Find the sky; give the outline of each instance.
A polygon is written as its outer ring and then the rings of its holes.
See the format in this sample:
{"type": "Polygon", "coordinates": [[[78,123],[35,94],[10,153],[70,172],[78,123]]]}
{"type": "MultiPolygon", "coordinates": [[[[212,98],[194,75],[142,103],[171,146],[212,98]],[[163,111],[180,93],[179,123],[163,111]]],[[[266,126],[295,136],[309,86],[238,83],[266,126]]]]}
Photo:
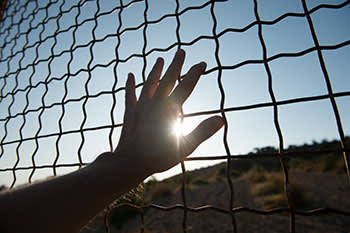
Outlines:
{"type": "MultiPolygon", "coordinates": [[[[111,125],[111,112],[113,100],[110,90],[124,87],[128,71],[134,72],[137,84],[142,82],[143,58],[130,55],[146,53],[146,76],[157,58],[163,57],[167,68],[177,48],[167,49],[177,41],[176,33],[177,23],[175,16],[164,17],[175,12],[177,2],[170,0],[162,1],[148,0],[147,21],[152,22],[144,29],[145,2],[123,1],[123,5],[131,4],[126,8],[110,11],[119,5],[119,1],[99,1],[99,12],[95,1],[81,1],[80,14],[77,7],[78,1],[56,1],[46,8],[48,1],[39,1],[35,17],[30,13],[37,7],[35,1],[30,1],[26,7],[21,7],[26,1],[21,1],[10,6],[9,10],[19,9],[13,20],[14,24],[24,17],[21,23],[7,30],[11,21],[8,17],[0,26],[0,45],[7,44],[1,51],[0,64],[0,89],[3,97],[0,102],[0,169],[19,167],[33,166],[33,159],[36,165],[52,165],[57,157],[57,164],[79,163],[78,151],[82,140],[81,133],[69,133],[58,137],[60,121],[63,132],[73,130],[111,125]],[[32,138],[36,135],[46,137],[18,142],[22,139],[32,138]],[[88,93],[93,96],[86,101],[83,97],[88,93]],[[87,121],[82,125],[85,109],[87,121]],[[89,20],[97,14],[97,21],[89,20]],[[53,36],[57,29],[56,44],[53,36]],[[153,51],[159,47],[164,51],[153,51]],[[74,28],[75,20],[79,26],[74,28]],[[87,73],[87,67],[93,70],[87,73]],[[52,107],[43,109],[43,105],[52,107]],[[144,30],[147,40],[145,45],[144,30]],[[68,102],[62,107],[61,102],[68,102]],[[52,51],[55,57],[50,58],[52,51]],[[62,15],[57,17],[61,9],[62,15]]],[[[237,0],[215,3],[214,10],[217,23],[215,29],[219,43],[218,54],[221,65],[227,68],[248,60],[262,60],[263,54],[258,34],[258,25],[250,25],[257,20],[254,13],[254,1],[237,0]],[[230,31],[229,28],[241,29],[246,28],[243,32],[230,31]]],[[[284,147],[329,139],[340,139],[330,99],[324,99],[319,101],[298,103],[278,106],[279,121],[284,139],[284,147]]],[[[273,90],[277,101],[328,94],[326,84],[319,62],[317,52],[313,51],[299,57],[282,57],[268,62],[272,75],[273,90]]],[[[212,38],[214,23],[211,13],[211,4],[205,5],[206,1],[179,1],[180,39],[185,45],[181,47],[187,52],[182,75],[194,64],[205,60],[208,71],[218,66],[215,56],[216,44],[212,38]],[[200,10],[194,7],[204,5],[200,10]]],[[[241,111],[226,112],[228,127],[227,140],[231,154],[245,154],[259,147],[280,145],[273,119],[273,107],[265,107],[241,111]]],[[[270,102],[271,98],[268,91],[268,78],[263,64],[250,64],[233,69],[223,69],[221,80],[225,94],[224,108],[228,108],[270,102]]],[[[288,16],[274,24],[263,24],[262,33],[266,46],[267,58],[282,53],[297,53],[315,47],[306,17],[288,16]]],[[[350,40],[350,8],[348,4],[340,9],[329,9],[321,8],[311,14],[317,37],[321,46],[332,46],[350,40]]],[[[202,76],[197,86],[182,108],[185,114],[220,109],[221,96],[218,81],[218,70],[202,76]]],[[[350,43],[340,48],[322,51],[334,93],[350,91],[350,43]]],[[[258,5],[259,18],[263,21],[270,22],[289,12],[303,13],[302,1],[298,0],[259,0],[258,5]]],[[[109,150],[109,127],[99,130],[85,131],[81,155],[83,163],[90,163],[101,153],[109,150]]],[[[223,140],[223,129],[198,147],[191,157],[226,155],[223,140]]],[[[336,98],[345,134],[350,135],[350,96],[336,98]]],[[[113,113],[116,124],[122,123],[124,108],[124,90],[115,93],[116,105],[113,113]]],[[[201,121],[212,115],[211,114],[184,118],[183,133],[188,133],[201,121]]],[[[187,161],[184,166],[189,170],[224,161],[187,161]]],[[[16,184],[26,183],[33,170],[16,170],[16,184]]],[[[34,170],[32,181],[53,175],[53,168],[34,170]]],[[[339,4],[344,1],[326,0],[307,0],[307,7],[311,9],[321,4],[339,4]]],[[[12,171],[1,171],[0,184],[11,185],[14,179],[12,171]]],[[[178,166],[166,172],[154,175],[158,180],[182,171],[178,166]]],[[[77,167],[59,167],[56,174],[64,174],[77,169],[77,167]]],[[[113,130],[113,146],[116,146],[120,133],[120,127],[113,130]]]]}

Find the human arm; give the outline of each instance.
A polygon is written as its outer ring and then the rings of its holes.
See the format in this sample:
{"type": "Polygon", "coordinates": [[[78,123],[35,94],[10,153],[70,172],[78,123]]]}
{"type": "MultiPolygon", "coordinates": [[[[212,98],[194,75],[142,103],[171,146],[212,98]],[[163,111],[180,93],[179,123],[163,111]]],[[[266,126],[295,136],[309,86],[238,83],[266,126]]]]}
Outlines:
{"type": "Polygon", "coordinates": [[[192,132],[186,136],[177,136],[171,133],[170,126],[179,117],[180,108],[192,91],[200,76],[204,72],[206,67],[205,63],[200,63],[192,67],[178,86],[173,90],[175,84],[180,75],[185,56],[184,50],[178,50],[171,64],[159,83],[164,63],[160,57],[156,62],[145,83],[138,100],[135,94],[135,82],[133,74],[129,74],[126,86],[126,97],[124,123],[119,143],[115,151],[103,153],[92,163],[84,168],[69,174],[46,181],[31,185],[26,188],[10,191],[0,195],[0,232],[77,232],[94,216],[110,203],[154,173],[164,171],[176,165],[194,151],[196,147],[222,127],[224,121],[219,117],[215,116],[204,121],[192,132]]]}

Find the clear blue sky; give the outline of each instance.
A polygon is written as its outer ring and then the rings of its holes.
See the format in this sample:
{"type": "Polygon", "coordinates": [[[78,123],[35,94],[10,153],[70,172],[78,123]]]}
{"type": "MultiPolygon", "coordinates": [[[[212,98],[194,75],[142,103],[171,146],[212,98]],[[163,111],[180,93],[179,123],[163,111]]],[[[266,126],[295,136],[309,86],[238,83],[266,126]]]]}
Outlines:
{"type": "MultiPolygon", "coordinates": [[[[327,99],[313,102],[291,104],[278,107],[279,119],[284,139],[285,146],[339,138],[332,107],[327,99]]],[[[277,101],[301,97],[328,94],[316,51],[300,57],[280,58],[269,62],[273,79],[273,88],[277,101]]],[[[228,142],[232,154],[247,153],[257,147],[277,146],[279,142],[273,122],[273,107],[266,107],[244,111],[227,112],[228,126],[228,142]]],[[[234,107],[272,101],[268,92],[268,80],[263,64],[248,64],[233,70],[226,69],[221,73],[226,97],[225,108],[234,107]]],[[[314,46],[306,17],[287,17],[274,25],[263,25],[263,35],[266,45],[268,58],[280,53],[296,53],[314,46]]],[[[110,36],[103,40],[107,34],[116,33],[120,23],[118,19],[119,9],[110,14],[98,17],[98,25],[95,31],[95,38],[102,41],[75,49],[69,69],[72,74],[86,68],[91,59],[89,50],[92,45],[94,57],[90,67],[100,64],[108,64],[115,58],[116,36],[110,36]]],[[[223,66],[231,66],[246,60],[262,60],[262,49],[258,35],[258,28],[256,24],[243,32],[227,32],[219,37],[219,58],[223,66]]],[[[350,4],[340,9],[321,9],[311,14],[320,45],[334,45],[350,40],[350,4]]],[[[216,3],[214,9],[217,20],[216,34],[230,28],[243,28],[255,21],[254,1],[241,0],[216,3]]],[[[15,89],[15,74],[10,75],[3,90],[4,94],[28,86],[31,74],[33,85],[48,78],[61,77],[67,73],[67,65],[70,59],[70,52],[65,52],[59,57],[54,58],[50,66],[52,75],[48,75],[48,61],[41,62],[35,66],[35,73],[31,66],[17,74],[18,85],[15,89]]],[[[214,71],[202,77],[192,95],[184,105],[184,114],[219,109],[221,97],[217,79],[218,72],[214,71]]],[[[322,51],[334,92],[350,91],[350,45],[334,50],[322,51]]],[[[209,5],[201,9],[187,11],[180,16],[180,37],[182,42],[188,43],[200,36],[212,36],[213,22],[209,5]]],[[[166,48],[176,42],[176,17],[167,17],[159,23],[148,25],[146,31],[147,41],[146,52],[156,48],[166,48]]],[[[113,97],[109,94],[103,94],[96,98],[89,98],[86,105],[87,119],[84,128],[111,125],[110,112],[113,97]]],[[[19,64],[24,68],[36,59],[36,48],[39,55],[37,60],[49,58],[54,40],[50,39],[25,51],[24,55],[20,52],[12,59],[0,62],[0,76],[17,70],[19,64]]],[[[17,167],[30,166],[33,153],[36,147],[34,139],[21,143],[10,143],[2,147],[3,155],[0,159],[0,168],[14,167],[18,150],[20,159],[17,167]]],[[[190,46],[182,46],[187,54],[183,72],[187,71],[192,65],[203,60],[208,63],[208,70],[217,66],[215,58],[215,40],[202,39],[190,46]]],[[[264,21],[271,21],[288,12],[303,13],[303,8],[300,0],[286,0],[280,1],[264,0],[258,2],[259,17],[264,21]]],[[[109,129],[84,132],[85,141],[82,151],[83,162],[91,162],[100,153],[109,149],[109,129]]],[[[29,100],[28,110],[34,110],[42,106],[41,100],[45,90],[45,84],[27,91],[18,91],[10,110],[12,116],[22,112],[26,105],[26,95],[29,100]]],[[[90,95],[111,90],[114,82],[113,69],[115,62],[108,66],[96,68],[92,71],[88,89],[90,95]]],[[[122,35],[118,53],[121,61],[133,54],[142,54],[144,43],[142,26],[139,30],[125,31],[122,35]]],[[[81,141],[80,133],[62,135],[59,144],[60,155],[58,163],[78,163],[77,151],[81,141]]],[[[124,86],[127,73],[131,71],[135,74],[138,83],[142,82],[143,58],[135,57],[117,64],[117,88],[124,86]]],[[[72,102],[65,105],[65,114],[62,121],[62,131],[79,129],[83,118],[82,107],[84,100],[72,102]]],[[[40,139],[35,159],[37,165],[51,165],[55,159],[57,135],[40,139]]],[[[121,31],[127,28],[140,26],[144,20],[145,2],[136,2],[123,10],[121,31]]],[[[61,105],[44,110],[41,117],[42,127],[38,135],[45,135],[58,132],[58,119],[62,116],[61,105]]],[[[222,130],[199,147],[191,156],[206,156],[225,155],[222,130]]],[[[4,143],[19,139],[23,116],[18,116],[8,121],[0,120],[0,138],[4,143]],[[5,139],[5,124],[8,132],[5,139]]],[[[86,94],[84,87],[89,74],[84,71],[68,79],[66,100],[77,99],[86,94]]],[[[176,6],[175,1],[164,1],[150,0],[147,21],[156,20],[166,14],[174,14],[176,6]]],[[[57,31],[56,18],[46,22],[45,27],[39,26],[28,34],[28,45],[32,45],[41,38],[45,38],[57,31]]],[[[64,80],[50,82],[44,100],[46,106],[62,101],[64,94],[64,80]]],[[[21,131],[23,138],[33,137],[39,130],[38,118],[40,111],[34,111],[25,116],[26,121],[21,131]]],[[[79,26],[75,33],[76,41],[74,46],[88,44],[92,39],[92,31],[95,21],[88,21],[79,26]]],[[[349,135],[350,96],[337,98],[345,134],[349,135]]],[[[73,42],[73,28],[66,32],[58,34],[54,55],[70,49],[73,42]]],[[[147,58],[147,74],[158,56],[164,57],[167,66],[176,50],[176,46],[168,52],[152,52],[147,58]]],[[[81,9],[78,23],[93,17],[97,9],[95,1],[87,1],[81,9]]],[[[23,35],[3,49],[3,58],[22,49],[27,38],[23,35]]],[[[59,19],[60,30],[70,28],[79,10],[74,8],[59,19]]],[[[124,109],[124,91],[116,93],[117,104],[114,112],[116,123],[121,123],[124,109]]],[[[30,24],[34,27],[45,18],[45,10],[40,10],[35,17],[23,21],[20,25],[21,32],[27,30],[30,24]]],[[[8,108],[13,98],[9,95],[0,102],[0,119],[8,117],[8,108]]],[[[185,131],[189,131],[207,116],[185,118],[185,131]]],[[[181,1],[179,12],[190,6],[200,6],[207,1],[181,1]]],[[[33,180],[52,175],[52,168],[36,170],[33,180]]],[[[317,1],[307,0],[309,9],[323,3],[338,4],[344,1],[327,0],[317,1]]],[[[12,184],[12,172],[3,172],[0,176],[0,184],[12,184]]],[[[16,171],[18,183],[25,183],[31,170],[16,171]]],[[[212,164],[213,161],[201,162],[186,162],[186,168],[191,169],[212,164]]],[[[112,1],[100,1],[100,14],[113,8],[112,1]]],[[[57,2],[48,8],[49,16],[57,16],[61,3],[57,2]]],[[[0,41],[3,45],[7,33],[2,33],[10,21],[6,21],[0,31],[0,41]]],[[[180,171],[179,166],[164,174],[157,174],[159,179],[180,171]]],[[[67,1],[61,8],[65,10],[72,8],[73,1],[67,1]]],[[[57,168],[58,173],[62,174],[77,168],[57,168]]],[[[36,4],[30,2],[24,15],[28,15],[36,4]]],[[[113,133],[114,145],[118,142],[119,128],[113,133]]],[[[11,29],[7,40],[17,33],[17,27],[11,29]]],[[[45,6],[47,1],[39,1],[40,6],[45,6]]],[[[0,78],[0,88],[4,86],[4,80],[0,78]]],[[[14,21],[19,19],[20,13],[14,21]]]]}

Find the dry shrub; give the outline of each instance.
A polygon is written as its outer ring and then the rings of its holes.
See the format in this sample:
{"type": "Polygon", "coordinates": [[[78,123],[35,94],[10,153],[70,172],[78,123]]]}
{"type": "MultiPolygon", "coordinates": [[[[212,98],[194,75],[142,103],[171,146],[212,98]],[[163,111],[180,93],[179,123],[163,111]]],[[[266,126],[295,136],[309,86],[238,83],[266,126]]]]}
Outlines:
{"type": "Polygon", "coordinates": [[[263,167],[259,166],[255,166],[247,172],[245,173],[243,177],[245,178],[252,184],[264,182],[267,180],[267,172],[263,167]]]}
{"type": "Polygon", "coordinates": [[[264,176],[266,180],[260,183],[253,185],[252,189],[252,193],[259,196],[276,194],[281,193],[283,190],[283,186],[284,182],[282,177],[278,176],[279,175],[272,174],[266,175],[265,173],[265,176],[264,176]]]}
{"type": "Polygon", "coordinates": [[[286,195],[283,193],[278,193],[280,194],[275,194],[265,197],[262,201],[262,203],[261,203],[264,208],[269,209],[281,207],[285,207],[288,206],[287,199],[286,200],[286,195]]]}
{"type": "Polygon", "coordinates": [[[171,196],[173,193],[173,185],[169,183],[159,183],[152,188],[151,193],[151,197],[153,200],[167,197],[171,196]]]}
{"type": "MultiPolygon", "coordinates": [[[[289,206],[288,205],[286,194],[284,191],[284,181],[283,177],[276,174],[269,174],[266,181],[262,183],[258,183],[252,186],[252,193],[261,198],[258,198],[260,203],[259,204],[265,208],[273,208],[289,206]]],[[[291,203],[295,208],[299,209],[306,208],[312,204],[312,195],[304,192],[299,184],[293,182],[289,184],[289,196],[291,203]]]]}
{"type": "Polygon", "coordinates": [[[201,185],[206,185],[210,183],[208,180],[209,179],[204,179],[198,178],[196,179],[195,179],[191,182],[192,184],[200,186],[201,185]]]}
{"type": "Polygon", "coordinates": [[[334,172],[339,174],[345,171],[345,165],[344,161],[339,155],[331,154],[329,155],[320,155],[314,156],[310,158],[296,158],[290,159],[289,164],[290,171],[294,171],[313,172],[317,173],[334,172]]]}
{"type": "Polygon", "coordinates": [[[300,184],[298,184],[293,182],[291,183],[290,184],[289,189],[291,202],[293,203],[294,207],[299,209],[306,208],[310,207],[315,201],[313,197],[312,193],[306,192],[301,188],[300,184]]]}
{"type": "Polygon", "coordinates": [[[346,168],[344,159],[341,159],[337,161],[335,165],[335,169],[337,174],[341,174],[346,173],[346,168]]]}
{"type": "MultiPolygon", "coordinates": [[[[140,185],[131,190],[121,197],[114,202],[113,205],[117,207],[115,208],[114,208],[110,211],[109,218],[110,223],[116,228],[118,229],[122,227],[124,223],[125,223],[129,220],[134,218],[140,214],[139,210],[135,208],[129,206],[123,205],[128,203],[133,204],[139,206],[143,205],[142,204],[142,195],[144,188],[142,184],[140,184],[140,185]]],[[[143,204],[147,204],[148,203],[143,203],[143,204]]]]}
{"type": "MultiPolygon", "coordinates": [[[[220,181],[224,179],[226,179],[227,176],[226,171],[226,166],[224,166],[217,170],[217,171],[214,177],[214,180],[211,181],[220,181]]],[[[231,167],[231,171],[230,174],[232,178],[237,178],[241,176],[242,172],[241,170],[233,169],[231,167]]]]}

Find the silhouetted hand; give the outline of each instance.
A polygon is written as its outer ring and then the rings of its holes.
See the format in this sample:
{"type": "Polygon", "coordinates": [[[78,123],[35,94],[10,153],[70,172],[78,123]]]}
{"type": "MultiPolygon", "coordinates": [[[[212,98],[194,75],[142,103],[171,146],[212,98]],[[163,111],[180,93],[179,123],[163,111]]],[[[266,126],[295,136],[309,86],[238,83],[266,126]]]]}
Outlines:
{"type": "Polygon", "coordinates": [[[136,186],[146,178],[154,173],[166,170],[174,166],[195,150],[198,145],[211,136],[224,125],[221,117],[213,117],[204,121],[187,136],[177,136],[170,130],[179,115],[180,107],[191,93],[200,76],[205,71],[206,63],[200,63],[192,67],[181,83],[172,91],[176,81],[179,77],[185,56],[184,51],[179,50],[161,81],[159,81],[164,63],[162,59],[158,59],[145,83],[138,101],[135,94],[135,83],[133,74],[129,74],[126,89],[126,108],[123,127],[119,143],[115,152],[106,152],[102,154],[93,162],[83,168],[65,175],[51,179],[9,192],[0,193],[0,232],[28,232],[75,233],[106,206],[125,193],[136,186]],[[22,224],[17,223],[20,218],[22,224]],[[24,208],[13,208],[19,206],[24,208]]]}
{"type": "Polygon", "coordinates": [[[152,173],[164,171],[174,166],[191,154],[200,144],[211,136],[223,126],[223,121],[221,117],[217,116],[212,117],[200,123],[199,126],[186,136],[179,136],[174,134],[171,129],[172,126],[179,116],[181,106],[191,93],[199,78],[204,72],[206,67],[206,63],[202,62],[193,66],[185,76],[182,82],[173,89],[176,82],[180,75],[186,53],[182,50],[178,50],[171,64],[159,83],[164,63],[163,58],[158,58],[149,75],[147,80],[144,85],[138,101],[135,94],[135,83],[133,74],[129,72],[126,88],[126,97],[124,123],[119,143],[116,149],[116,153],[125,156],[129,156],[136,162],[142,165],[151,175],[152,173]]]}

